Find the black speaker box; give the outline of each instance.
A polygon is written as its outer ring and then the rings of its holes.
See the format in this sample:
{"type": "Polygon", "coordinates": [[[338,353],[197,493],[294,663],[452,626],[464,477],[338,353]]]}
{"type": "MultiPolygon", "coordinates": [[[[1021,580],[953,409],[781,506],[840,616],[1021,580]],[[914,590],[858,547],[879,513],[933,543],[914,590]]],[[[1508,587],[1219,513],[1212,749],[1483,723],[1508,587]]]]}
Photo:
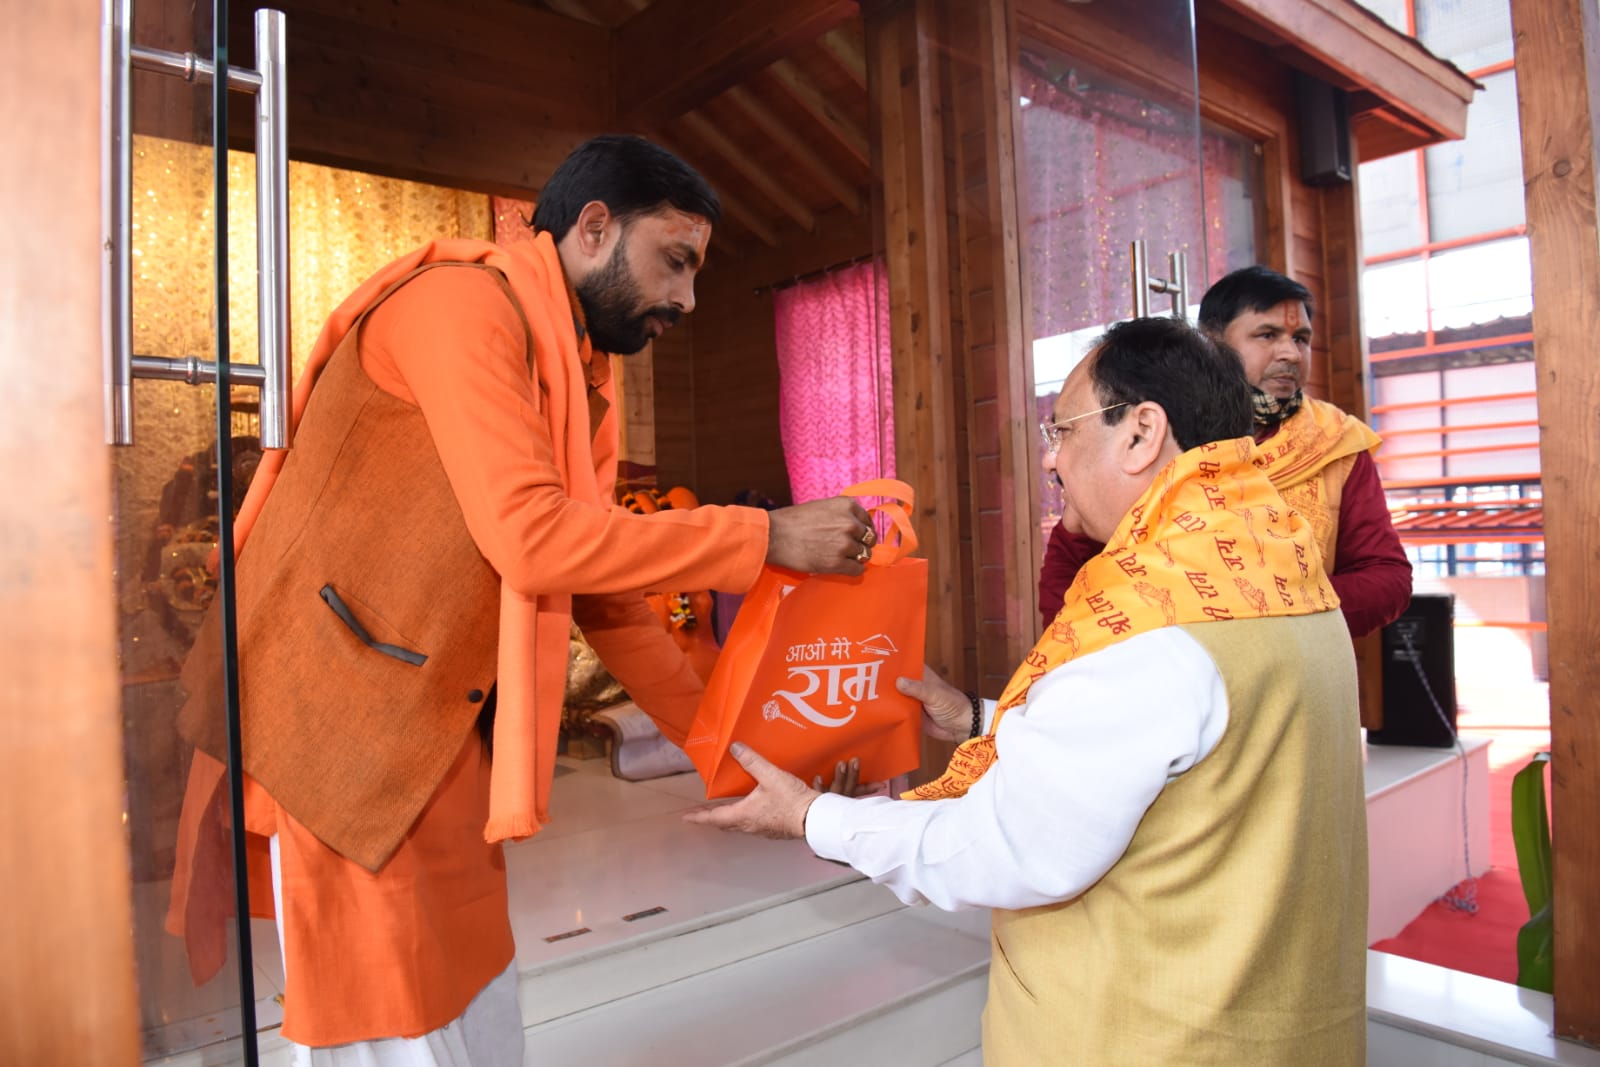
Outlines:
{"type": "Polygon", "coordinates": [[[1367,732],[1368,743],[1428,747],[1453,747],[1457,709],[1454,671],[1453,620],[1453,594],[1415,594],[1404,615],[1383,629],[1382,644],[1383,729],[1367,732]],[[1429,689],[1439,706],[1436,710],[1429,689]]]}
{"type": "Polygon", "coordinates": [[[1352,181],[1352,166],[1347,93],[1303,72],[1296,71],[1295,81],[1302,178],[1308,185],[1323,186],[1352,181]]]}

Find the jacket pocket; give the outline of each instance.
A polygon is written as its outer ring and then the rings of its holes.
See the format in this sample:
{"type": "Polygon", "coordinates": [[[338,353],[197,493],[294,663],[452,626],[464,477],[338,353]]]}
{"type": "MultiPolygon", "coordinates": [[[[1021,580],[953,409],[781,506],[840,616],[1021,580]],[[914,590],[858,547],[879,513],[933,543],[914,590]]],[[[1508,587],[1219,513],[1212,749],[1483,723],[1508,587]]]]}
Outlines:
{"type": "Polygon", "coordinates": [[[1005,948],[1004,943],[998,930],[991,930],[991,939],[993,948],[991,966],[996,960],[1002,966],[1004,975],[1026,998],[1032,1004],[1038,1004],[1037,998],[1017,971],[1005,948]]]}
{"type": "Polygon", "coordinates": [[[324,585],[319,592],[320,597],[353,635],[368,647],[382,654],[417,667],[423,666],[428,658],[426,654],[394,643],[381,641],[373,636],[331,583],[324,585]]]}

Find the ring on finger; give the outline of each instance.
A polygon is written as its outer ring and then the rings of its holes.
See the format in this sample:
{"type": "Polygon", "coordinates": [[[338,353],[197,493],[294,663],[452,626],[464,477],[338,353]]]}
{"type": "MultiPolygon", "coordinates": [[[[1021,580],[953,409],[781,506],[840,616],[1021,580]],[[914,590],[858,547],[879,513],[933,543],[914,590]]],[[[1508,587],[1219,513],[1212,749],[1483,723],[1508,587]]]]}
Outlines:
{"type": "Polygon", "coordinates": [[[875,532],[871,527],[867,527],[861,539],[861,544],[866,547],[870,548],[875,543],[876,537],[875,532]]]}
{"type": "Polygon", "coordinates": [[[870,549],[864,545],[860,552],[854,557],[857,562],[864,563],[868,561],[870,557],[870,549]]]}

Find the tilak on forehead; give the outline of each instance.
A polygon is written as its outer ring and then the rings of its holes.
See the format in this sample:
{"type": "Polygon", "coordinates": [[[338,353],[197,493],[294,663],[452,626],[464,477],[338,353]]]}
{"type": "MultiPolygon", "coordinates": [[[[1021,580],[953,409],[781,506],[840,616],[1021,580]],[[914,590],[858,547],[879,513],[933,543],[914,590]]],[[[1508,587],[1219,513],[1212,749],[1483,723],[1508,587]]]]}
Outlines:
{"type": "Polygon", "coordinates": [[[668,239],[684,241],[703,254],[708,243],[711,230],[710,222],[703,217],[674,209],[663,216],[665,235],[668,239]]]}

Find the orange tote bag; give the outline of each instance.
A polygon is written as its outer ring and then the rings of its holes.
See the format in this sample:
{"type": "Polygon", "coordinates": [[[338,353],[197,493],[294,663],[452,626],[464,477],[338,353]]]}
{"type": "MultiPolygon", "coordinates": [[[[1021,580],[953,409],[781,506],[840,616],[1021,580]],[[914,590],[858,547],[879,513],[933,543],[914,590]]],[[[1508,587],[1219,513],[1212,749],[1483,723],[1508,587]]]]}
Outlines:
{"type": "Polygon", "coordinates": [[[920,760],[921,709],[918,703],[896,691],[897,676],[921,677],[924,662],[928,561],[908,556],[917,544],[909,519],[913,490],[903,482],[879,478],[850,487],[843,494],[893,498],[871,510],[885,517],[899,536],[895,542],[876,546],[862,576],[808,575],[768,566],[747,594],[722,649],[684,748],[714,798],[747,795],[756,785],[727,750],[739,741],[809,784],[819,774],[826,786],[838,761],[859,757],[861,782],[883,781],[916,768],[920,760]]]}

